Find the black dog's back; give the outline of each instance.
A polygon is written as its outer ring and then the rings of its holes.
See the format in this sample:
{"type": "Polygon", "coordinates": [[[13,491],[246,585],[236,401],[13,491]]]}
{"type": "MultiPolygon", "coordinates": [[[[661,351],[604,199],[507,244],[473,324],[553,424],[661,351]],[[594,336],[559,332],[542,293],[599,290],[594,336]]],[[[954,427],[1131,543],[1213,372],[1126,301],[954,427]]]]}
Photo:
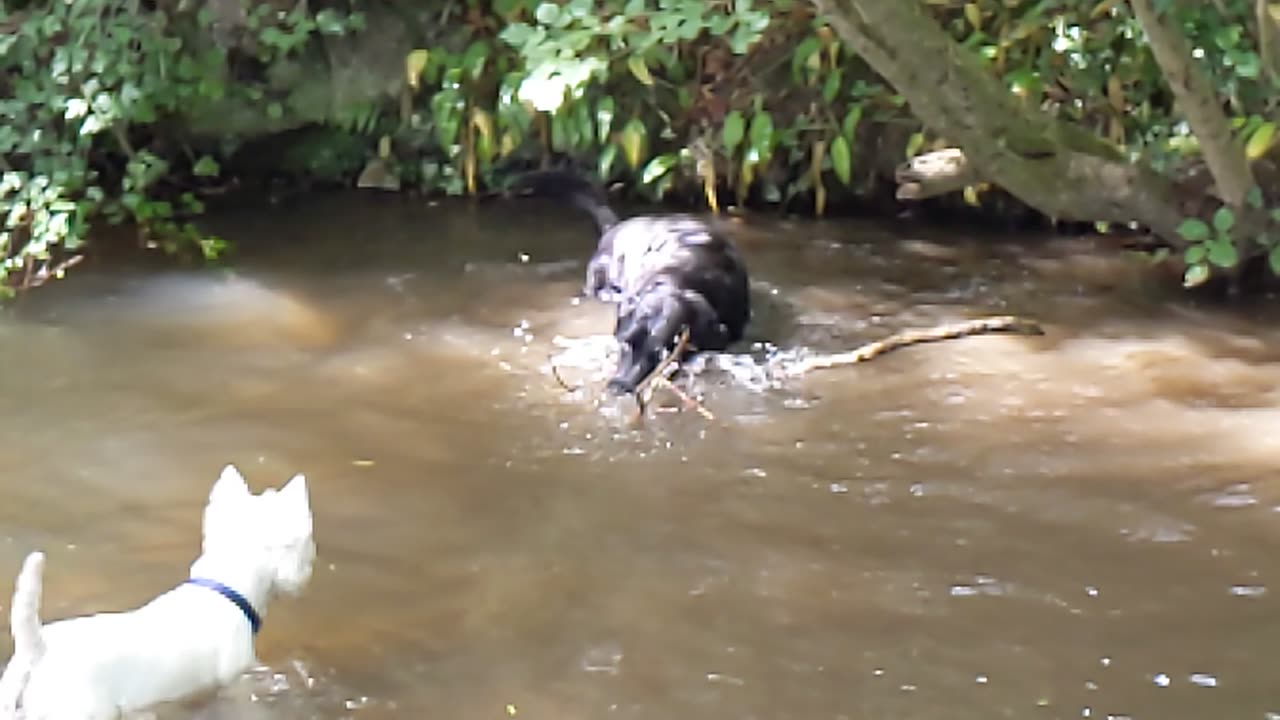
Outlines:
{"type": "Polygon", "coordinates": [[[597,186],[572,172],[553,170],[525,174],[510,189],[519,194],[561,197],[590,213],[602,232],[588,267],[584,291],[602,300],[618,303],[615,333],[621,350],[618,370],[607,387],[617,393],[631,392],[658,367],[665,352],[671,352],[683,331],[688,328],[691,351],[720,351],[742,338],[751,315],[748,272],[741,257],[726,231],[694,215],[636,216],[620,222],[597,186]]]}

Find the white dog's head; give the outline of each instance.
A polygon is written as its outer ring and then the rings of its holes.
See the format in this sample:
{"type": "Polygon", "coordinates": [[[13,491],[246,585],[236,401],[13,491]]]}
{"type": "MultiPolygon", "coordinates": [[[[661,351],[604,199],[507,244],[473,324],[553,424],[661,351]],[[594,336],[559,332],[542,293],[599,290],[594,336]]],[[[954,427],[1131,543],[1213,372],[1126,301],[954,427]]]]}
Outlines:
{"type": "Polygon", "coordinates": [[[252,494],[243,478],[233,465],[227,465],[212,488],[203,521],[203,550],[206,555],[239,555],[247,562],[271,571],[274,588],[290,594],[298,594],[309,582],[316,550],[313,539],[313,523],[305,477],[297,474],[281,490],[269,489],[256,496],[252,494]]]}

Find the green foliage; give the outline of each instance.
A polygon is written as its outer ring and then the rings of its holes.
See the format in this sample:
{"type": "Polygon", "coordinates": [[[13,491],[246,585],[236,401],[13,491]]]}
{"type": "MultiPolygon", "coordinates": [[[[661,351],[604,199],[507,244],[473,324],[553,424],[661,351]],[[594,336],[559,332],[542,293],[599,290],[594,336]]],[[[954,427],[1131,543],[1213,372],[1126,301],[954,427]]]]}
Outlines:
{"type": "MultiPolygon", "coordinates": [[[[135,223],[145,244],[178,253],[191,247],[210,260],[226,249],[221,239],[203,236],[186,220],[204,209],[192,191],[174,191],[175,176],[185,172],[198,181],[212,179],[220,173],[220,163],[211,156],[179,155],[134,143],[151,136],[176,111],[207,106],[230,93],[261,93],[254,86],[228,82],[228,54],[216,45],[188,42],[188,38],[210,35],[206,16],[142,11],[134,0],[51,0],[33,3],[8,19],[17,31],[0,37],[0,207],[0,292],[10,293],[57,275],[82,247],[92,219],[135,223]]],[[[324,10],[312,16],[299,8],[279,16],[266,4],[254,6],[247,23],[255,33],[260,61],[269,62],[297,51],[313,33],[339,34],[360,28],[361,18],[324,10]]],[[[280,110],[278,103],[267,103],[266,111],[280,110]]]]}
{"type": "Polygon", "coordinates": [[[1210,279],[1213,268],[1230,269],[1240,264],[1241,254],[1238,245],[1241,236],[1256,243],[1267,257],[1269,266],[1275,274],[1280,275],[1280,207],[1267,210],[1261,189],[1255,186],[1248,192],[1245,210],[1255,213],[1259,220],[1260,230],[1245,231],[1240,228],[1236,215],[1231,208],[1224,206],[1217,209],[1208,223],[1197,218],[1187,218],[1179,226],[1178,233],[1189,244],[1184,253],[1185,270],[1184,286],[1193,288],[1210,279]]]}
{"type": "MultiPolygon", "coordinates": [[[[504,165],[557,154],[589,161],[603,179],[616,179],[655,200],[676,188],[699,188],[714,209],[725,194],[737,202],[804,203],[821,215],[830,190],[852,196],[870,190],[871,164],[860,157],[866,133],[904,122],[907,156],[936,147],[897,97],[799,0],[566,0],[457,0],[441,15],[453,22],[442,44],[415,50],[404,61],[410,89],[399,105],[371,103],[336,109],[327,123],[332,132],[286,153],[280,162],[303,174],[345,176],[367,158],[376,137],[379,155],[406,184],[455,196],[501,185],[504,165]]],[[[8,22],[18,30],[0,39],[0,217],[0,286],[12,287],[54,272],[79,247],[92,218],[134,222],[150,244],[216,255],[223,245],[198,235],[186,220],[202,210],[196,189],[220,176],[225,159],[158,142],[168,117],[239,95],[287,125],[290,105],[264,82],[228,70],[236,59],[209,41],[206,18],[171,9],[143,12],[133,0],[42,0],[8,22]]],[[[1127,3],[1110,0],[1085,3],[976,1],[926,4],[958,41],[978,55],[1024,103],[1095,131],[1127,155],[1171,172],[1195,160],[1198,151],[1127,3]]],[[[1217,83],[1246,156],[1257,163],[1275,155],[1280,85],[1262,66],[1256,42],[1248,31],[1253,3],[1240,0],[1215,3],[1166,3],[1217,83]]],[[[1190,221],[1183,226],[1189,281],[1257,255],[1256,241],[1280,269],[1280,219],[1257,190],[1246,209],[1221,210],[1210,222],[1190,221]]],[[[256,73],[287,67],[304,74],[308,44],[318,36],[362,31],[362,15],[294,4],[287,10],[250,0],[246,20],[256,73]]]]}
{"type": "MultiPolygon", "coordinates": [[[[1000,0],[977,0],[954,10],[940,10],[940,16],[956,38],[988,61],[992,69],[1004,78],[1011,91],[1029,103],[1091,128],[1159,168],[1173,168],[1199,149],[1172,100],[1167,83],[1145,39],[1144,34],[1126,2],[1064,3],[1049,0],[1027,3],[1007,3],[1000,0]]],[[[1275,128],[1262,118],[1276,108],[1280,79],[1263,72],[1256,42],[1245,29],[1252,24],[1253,3],[1236,0],[1218,3],[1168,3],[1160,11],[1172,13],[1236,119],[1236,126],[1245,140],[1260,132],[1255,147],[1269,143],[1275,128]]]]}
{"type": "Polygon", "coordinates": [[[1210,265],[1226,269],[1235,267],[1239,259],[1236,247],[1232,239],[1231,232],[1235,224],[1235,215],[1228,207],[1220,207],[1212,217],[1212,226],[1196,218],[1188,218],[1178,228],[1179,234],[1190,243],[1184,254],[1186,269],[1184,276],[1184,286],[1191,287],[1200,285],[1210,277],[1210,265]]]}
{"type": "Polygon", "coordinates": [[[900,110],[881,100],[889,95],[850,54],[844,53],[828,27],[802,12],[806,4],[744,0],[712,3],[678,0],[578,0],[563,3],[511,0],[494,3],[484,22],[474,23],[466,50],[431,48],[414,51],[406,60],[411,86],[425,90],[420,132],[432,135],[434,150],[419,178],[428,188],[455,195],[498,183],[494,168],[507,158],[552,153],[592,158],[602,179],[629,178],[632,186],[656,200],[680,183],[700,183],[710,205],[718,206],[718,193],[728,188],[742,202],[756,190],[765,202],[780,202],[811,191],[821,213],[824,177],[832,176],[849,191],[855,189],[854,146],[864,111],[900,110]],[[799,89],[794,98],[774,88],[799,89]],[[766,43],[770,33],[785,42],[766,43]]]}
{"type": "MultiPolygon", "coordinates": [[[[1173,94],[1128,3],[1112,0],[1084,3],[1066,3],[1048,0],[1015,4],[998,0],[972,0],[961,5],[931,4],[954,38],[978,54],[1024,103],[1097,132],[1129,157],[1172,175],[1200,162],[1198,143],[1173,100],[1173,94]]],[[[1264,71],[1256,32],[1256,4],[1247,0],[1228,0],[1212,3],[1188,3],[1156,1],[1157,12],[1185,34],[1200,69],[1208,74],[1231,119],[1232,126],[1250,163],[1264,159],[1275,147],[1278,138],[1276,113],[1280,106],[1280,75],[1264,71]]],[[[1261,190],[1255,189],[1248,208],[1220,208],[1209,222],[1189,218],[1178,231],[1187,242],[1185,284],[1189,287],[1204,283],[1216,269],[1234,269],[1244,258],[1255,256],[1254,242],[1269,252],[1273,267],[1280,269],[1275,224],[1259,230],[1257,216],[1266,214],[1261,190]]]]}
{"type": "Polygon", "coordinates": [[[198,209],[198,203],[187,197],[182,208],[148,198],[148,190],[170,170],[167,161],[149,152],[135,150],[129,140],[129,126],[154,122],[167,111],[200,95],[216,97],[226,90],[209,68],[223,65],[220,57],[184,51],[182,40],[168,35],[128,3],[91,0],[52,3],[21,17],[15,33],[0,38],[0,73],[9,80],[0,84],[0,152],[7,168],[0,186],[0,212],[5,217],[0,233],[0,285],[6,293],[58,269],[62,256],[81,247],[89,219],[101,212],[114,219],[134,218],[141,224],[198,239],[190,227],[178,222],[182,210],[198,209]],[[102,152],[126,158],[121,176],[109,183],[94,160],[102,152]]]}

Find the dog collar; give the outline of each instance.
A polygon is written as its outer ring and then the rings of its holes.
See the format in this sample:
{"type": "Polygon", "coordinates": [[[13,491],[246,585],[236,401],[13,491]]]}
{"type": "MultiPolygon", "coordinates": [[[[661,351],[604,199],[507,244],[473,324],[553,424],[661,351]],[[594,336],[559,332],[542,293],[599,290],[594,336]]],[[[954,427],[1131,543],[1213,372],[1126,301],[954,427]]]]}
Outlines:
{"type": "Polygon", "coordinates": [[[187,580],[183,583],[208,588],[221,595],[237,606],[248,620],[253,634],[257,634],[261,626],[261,618],[250,602],[241,594],[224,584],[212,579],[194,577],[187,580]]]}

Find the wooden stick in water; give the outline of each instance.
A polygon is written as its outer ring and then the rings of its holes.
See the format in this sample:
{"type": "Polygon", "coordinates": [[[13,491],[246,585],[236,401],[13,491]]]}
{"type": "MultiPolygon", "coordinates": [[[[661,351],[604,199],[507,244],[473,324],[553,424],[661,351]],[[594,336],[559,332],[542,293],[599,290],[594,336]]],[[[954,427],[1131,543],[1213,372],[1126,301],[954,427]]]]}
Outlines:
{"type": "Polygon", "coordinates": [[[925,329],[905,330],[883,339],[871,342],[847,352],[809,357],[782,369],[785,375],[798,376],[816,370],[849,365],[867,361],[895,350],[913,345],[987,333],[1008,332],[1026,335],[1044,335],[1043,329],[1036,322],[1013,316],[993,316],[956,323],[947,324],[925,329]]]}
{"type": "Polygon", "coordinates": [[[687,408],[693,409],[706,419],[714,421],[715,417],[706,407],[683,391],[663,375],[664,371],[682,355],[688,344],[690,335],[689,328],[685,327],[674,350],[666,356],[663,360],[639,385],[636,392],[636,400],[643,414],[652,395],[651,388],[657,384],[670,390],[682,400],[687,408]],[[645,398],[643,394],[646,389],[650,390],[649,397],[645,398]]]}

